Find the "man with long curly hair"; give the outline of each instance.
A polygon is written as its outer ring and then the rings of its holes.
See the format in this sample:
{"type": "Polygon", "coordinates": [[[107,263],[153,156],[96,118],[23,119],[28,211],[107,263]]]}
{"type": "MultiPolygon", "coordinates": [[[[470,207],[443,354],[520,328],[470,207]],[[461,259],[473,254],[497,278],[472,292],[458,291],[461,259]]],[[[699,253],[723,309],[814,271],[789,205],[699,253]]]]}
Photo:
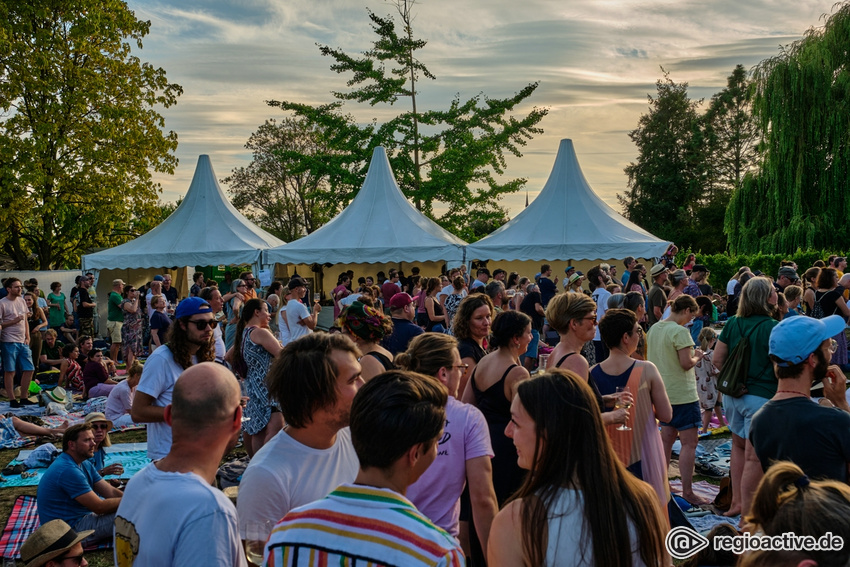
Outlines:
{"type": "Polygon", "coordinates": [[[135,396],[131,412],[134,421],[148,423],[148,457],[153,460],[163,458],[170,451],[172,439],[170,426],[164,422],[164,408],[171,403],[173,387],[181,373],[191,366],[200,362],[213,361],[215,357],[213,337],[215,322],[214,315],[209,303],[198,297],[191,297],[181,302],[175,313],[175,323],[170,326],[166,344],[155,351],[146,361],[135,396]]]}

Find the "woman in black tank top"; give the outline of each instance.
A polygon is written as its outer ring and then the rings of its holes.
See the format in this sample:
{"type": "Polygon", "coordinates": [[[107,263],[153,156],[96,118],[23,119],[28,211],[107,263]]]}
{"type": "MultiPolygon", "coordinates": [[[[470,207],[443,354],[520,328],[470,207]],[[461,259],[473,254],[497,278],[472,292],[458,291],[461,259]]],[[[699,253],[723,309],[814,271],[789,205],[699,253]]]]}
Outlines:
{"type": "Polygon", "coordinates": [[[378,374],[396,368],[392,361],[393,356],[389,351],[379,344],[385,336],[392,332],[392,322],[380,311],[376,309],[369,303],[358,300],[343,310],[337,323],[340,328],[350,336],[363,354],[360,360],[362,370],[361,375],[366,382],[378,374]]]}

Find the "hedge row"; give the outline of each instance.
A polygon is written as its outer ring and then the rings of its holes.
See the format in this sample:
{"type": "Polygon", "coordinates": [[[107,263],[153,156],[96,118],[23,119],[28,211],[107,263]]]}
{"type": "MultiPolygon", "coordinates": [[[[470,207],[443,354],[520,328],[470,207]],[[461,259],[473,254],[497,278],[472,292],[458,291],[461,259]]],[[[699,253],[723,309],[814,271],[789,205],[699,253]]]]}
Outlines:
{"type": "MultiPolygon", "coordinates": [[[[735,275],[741,266],[749,266],[752,271],[758,270],[776,279],[782,261],[787,260],[796,262],[800,276],[818,260],[826,261],[830,255],[837,255],[846,256],[844,252],[822,251],[811,251],[801,251],[788,255],[772,254],[730,255],[725,253],[708,255],[696,253],[696,262],[705,265],[711,273],[709,282],[719,294],[725,294],[726,283],[735,275]]],[[[691,250],[679,251],[676,257],[676,266],[682,266],[691,250]]]]}

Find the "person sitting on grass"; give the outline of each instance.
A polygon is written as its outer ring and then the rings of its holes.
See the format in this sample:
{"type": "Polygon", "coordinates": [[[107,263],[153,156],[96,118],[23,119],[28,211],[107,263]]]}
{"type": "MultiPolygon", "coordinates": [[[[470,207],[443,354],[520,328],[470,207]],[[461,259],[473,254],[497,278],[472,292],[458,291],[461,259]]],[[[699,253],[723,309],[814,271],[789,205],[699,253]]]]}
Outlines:
{"type": "Polygon", "coordinates": [[[143,369],[143,365],[137,360],[129,367],[127,379],[120,382],[110,391],[107,401],[105,411],[106,417],[113,422],[116,427],[127,427],[132,426],[134,422],[130,413],[136,389],[139,383],[143,369]]]}

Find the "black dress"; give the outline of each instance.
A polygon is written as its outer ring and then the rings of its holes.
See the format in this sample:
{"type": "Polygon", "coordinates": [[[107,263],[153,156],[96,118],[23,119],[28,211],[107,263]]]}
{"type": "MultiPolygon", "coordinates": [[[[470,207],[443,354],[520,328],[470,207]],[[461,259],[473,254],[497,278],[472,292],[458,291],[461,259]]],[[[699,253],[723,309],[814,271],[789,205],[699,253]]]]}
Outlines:
{"type": "Polygon", "coordinates": [[[485,417],[488,425],[494,457],[491,461],[493,472],[493,483],[498,502],[500,507],[510,495],[518,489],[524,478],[525,472],[517,463],[518,455],[512,440],[505,435],[505,430],[511,418],[510,411],[511,402],[505,397],[504,390],[505,380],[510,371],[518,365],[514,364],[507,368],[499,380],[484,391],[479,390],[475,382],[475,373],[479,368],[474,369],[470,378],[475,398],[475,404],[485,417]]]}

